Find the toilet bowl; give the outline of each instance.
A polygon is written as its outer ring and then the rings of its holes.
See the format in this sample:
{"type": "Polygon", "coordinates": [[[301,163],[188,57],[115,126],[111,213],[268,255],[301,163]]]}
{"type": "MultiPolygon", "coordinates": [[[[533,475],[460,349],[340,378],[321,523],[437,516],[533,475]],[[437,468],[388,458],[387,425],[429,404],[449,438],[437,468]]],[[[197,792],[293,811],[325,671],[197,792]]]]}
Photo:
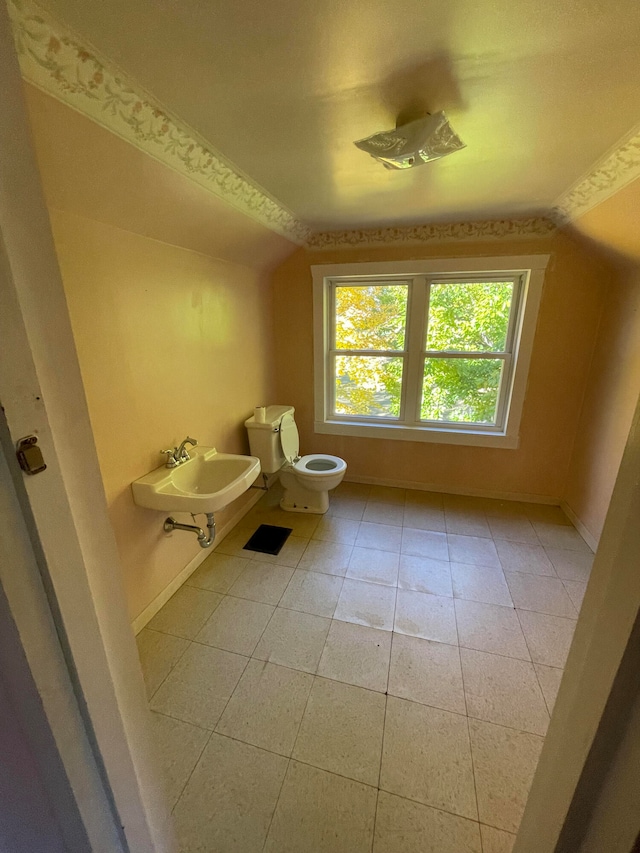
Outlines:
{"type": "Polygon", "coordinates": [[[311,454],[299,457],[299,436],[294,417],[294,407],[268,406],[266,410],[264,423],[255,422],[255,416],[244,422],[248,430],[251,453],[260,459],[263,472],[267,474],[279,471],[279,478],[285,492],[279,504],[283,509],[294,512],[325,513],[329,506],[329,491],[337,487],[342,480],[347,468],[346,462],[338,457],[325,454],[311,454]]]}

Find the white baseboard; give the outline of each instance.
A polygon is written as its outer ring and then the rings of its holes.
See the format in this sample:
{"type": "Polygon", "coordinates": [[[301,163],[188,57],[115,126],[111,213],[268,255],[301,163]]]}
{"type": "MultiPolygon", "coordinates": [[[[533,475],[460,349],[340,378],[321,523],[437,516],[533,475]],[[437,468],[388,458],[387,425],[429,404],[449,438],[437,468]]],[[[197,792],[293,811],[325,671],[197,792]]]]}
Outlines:
{"type": "Polygon", "coordinates": [[[136,635],[141,631],[175,593],[215,549],[225,537],[260,499],[265,492],[257,489],[251,495],[244,507],[240,510],[216,532],[216,540],[210,548],[201,550],[152,601],[136,618],[132,624],[133,630],[136,635]]]}
{"type": "Polygon", "coordinates": [[[427,484],[419,482],[367,477],[352,476],[344,481],[350,482],[418,490],[475,497],[481,497],[502,500],[509,500],[552,505],[561,505],[560,498],[535,494],[511,492],[502,492],[490,490],[459,488],[455,488],[433,484],[427,484]]]}
{"type": "Polygon", "coordinates": [[[577,530],[585,541],[594,552],[597,550],[598,544],[598,540],[586,527],[580,519],[565,501],[561,501],[560,505],[562,509],[577,530]]]}

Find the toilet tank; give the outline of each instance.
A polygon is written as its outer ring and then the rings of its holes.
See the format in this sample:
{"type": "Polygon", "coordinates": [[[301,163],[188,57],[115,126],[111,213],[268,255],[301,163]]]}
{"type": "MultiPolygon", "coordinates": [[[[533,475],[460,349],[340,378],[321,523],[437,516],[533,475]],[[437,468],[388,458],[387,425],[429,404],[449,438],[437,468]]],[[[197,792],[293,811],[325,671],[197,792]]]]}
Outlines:
{"type": "Polygon", "coordinates": [[[248,432],[251,455],[260,458],[262,473],[269,474],[279,471],[285,461],[280,442],[280,435],[279,428],[283,416],[288,413],[294,414],[295,409],[290,406],[271,405],[266,407],[265,423],[257,423],[254,415],[244,422],[248,432]]]}

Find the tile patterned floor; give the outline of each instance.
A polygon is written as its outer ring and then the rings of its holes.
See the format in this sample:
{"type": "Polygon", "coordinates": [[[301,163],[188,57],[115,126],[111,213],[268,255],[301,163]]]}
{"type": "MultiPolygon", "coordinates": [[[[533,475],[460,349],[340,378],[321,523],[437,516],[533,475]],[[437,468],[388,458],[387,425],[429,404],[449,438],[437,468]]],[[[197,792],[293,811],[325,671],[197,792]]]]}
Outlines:
{"type": "Polygon", "coordinates": [[[333,495],[326,517],[281,512],[274,492],[264,497],[137,637],[159,746],[182,853],[302,853],[507,853],[511,850],[560,680],[594,556],[558,508],[344,483],[333,495]],[[292,527],[294,531],[277,558],[241,549],[260,522],[292,527]]]}

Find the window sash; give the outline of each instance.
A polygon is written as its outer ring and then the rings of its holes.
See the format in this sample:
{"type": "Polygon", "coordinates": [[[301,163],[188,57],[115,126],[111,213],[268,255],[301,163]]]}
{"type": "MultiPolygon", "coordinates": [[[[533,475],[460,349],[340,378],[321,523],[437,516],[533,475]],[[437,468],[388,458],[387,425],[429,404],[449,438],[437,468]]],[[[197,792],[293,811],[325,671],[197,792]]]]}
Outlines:
{"type": "MultiPolygon", "coordinates": [[[[516,355],[524,318],[524,296],[527,291],[530,272],[522,267],[515,274],[512,269],[418,274],[395,273],[379,274],[375,273],[353,276],[327,276],[324,280],[321,299],[324,331],[323,362],[324,380],[322,384],[324,414],[323,423],[369,427],[388,427],[431,432],[506,435],[511,399],[515,387],[516,355]],[[506,349],[502,351],[425,350],[430,293],[432,284],[461,284],[481,282],[507,281],[513,284],[511,306],[508,323],[506,349]],[[420,409],[425,358],[501,358],[504,362],[499,390],[495,425],[486,423],[420,419],[420,409]],[[404,284],[408,287],[404,350],[337,349],[335,345],[336,323],[336,287],[373,286],[377,284],[404,284]],[[399,416],[337,414],[335,408],[336,375],[335,362],[336,355],[399,358],[403,361],[399,416]]],[[[520,419],[522,388],[519,379],[517,423],[520,419]]]]}
{"type": "Polygon", "coordinates": [[[490,431],[501,432],[505,429],[514,364],[513,351],[521,314],[521,306],[525,278],[524,274],[510,275],[492,273],[460,275],[373,276],[362,279],[337,279],[330,282],[328,287],[329,305],[328,316],[329,324],[325,368],[326,411],[329,419],[338,422],[389,423],[412,427],[453,428],[464,431],[490,431]],[[431,290],[432,285],[476,283],[485,282],[510,282],[513,286],[507,330],[505,350],[496,351],[429,350],[425,348],[431,290]],[[498,393],[495,424],[427,419],[420,419],[423,378],[426,358],[500,359],[504,361],[498,393]],[[336,348],[336,287],[374,286],[378,284],[407,284],[408,291],[404,346],[403,350],[341,349],[336,348]],[[336,412],[336,356],[355,356],[401,358],[403,362],[399,417],[361,414],[342,415],[336,412]]]}

